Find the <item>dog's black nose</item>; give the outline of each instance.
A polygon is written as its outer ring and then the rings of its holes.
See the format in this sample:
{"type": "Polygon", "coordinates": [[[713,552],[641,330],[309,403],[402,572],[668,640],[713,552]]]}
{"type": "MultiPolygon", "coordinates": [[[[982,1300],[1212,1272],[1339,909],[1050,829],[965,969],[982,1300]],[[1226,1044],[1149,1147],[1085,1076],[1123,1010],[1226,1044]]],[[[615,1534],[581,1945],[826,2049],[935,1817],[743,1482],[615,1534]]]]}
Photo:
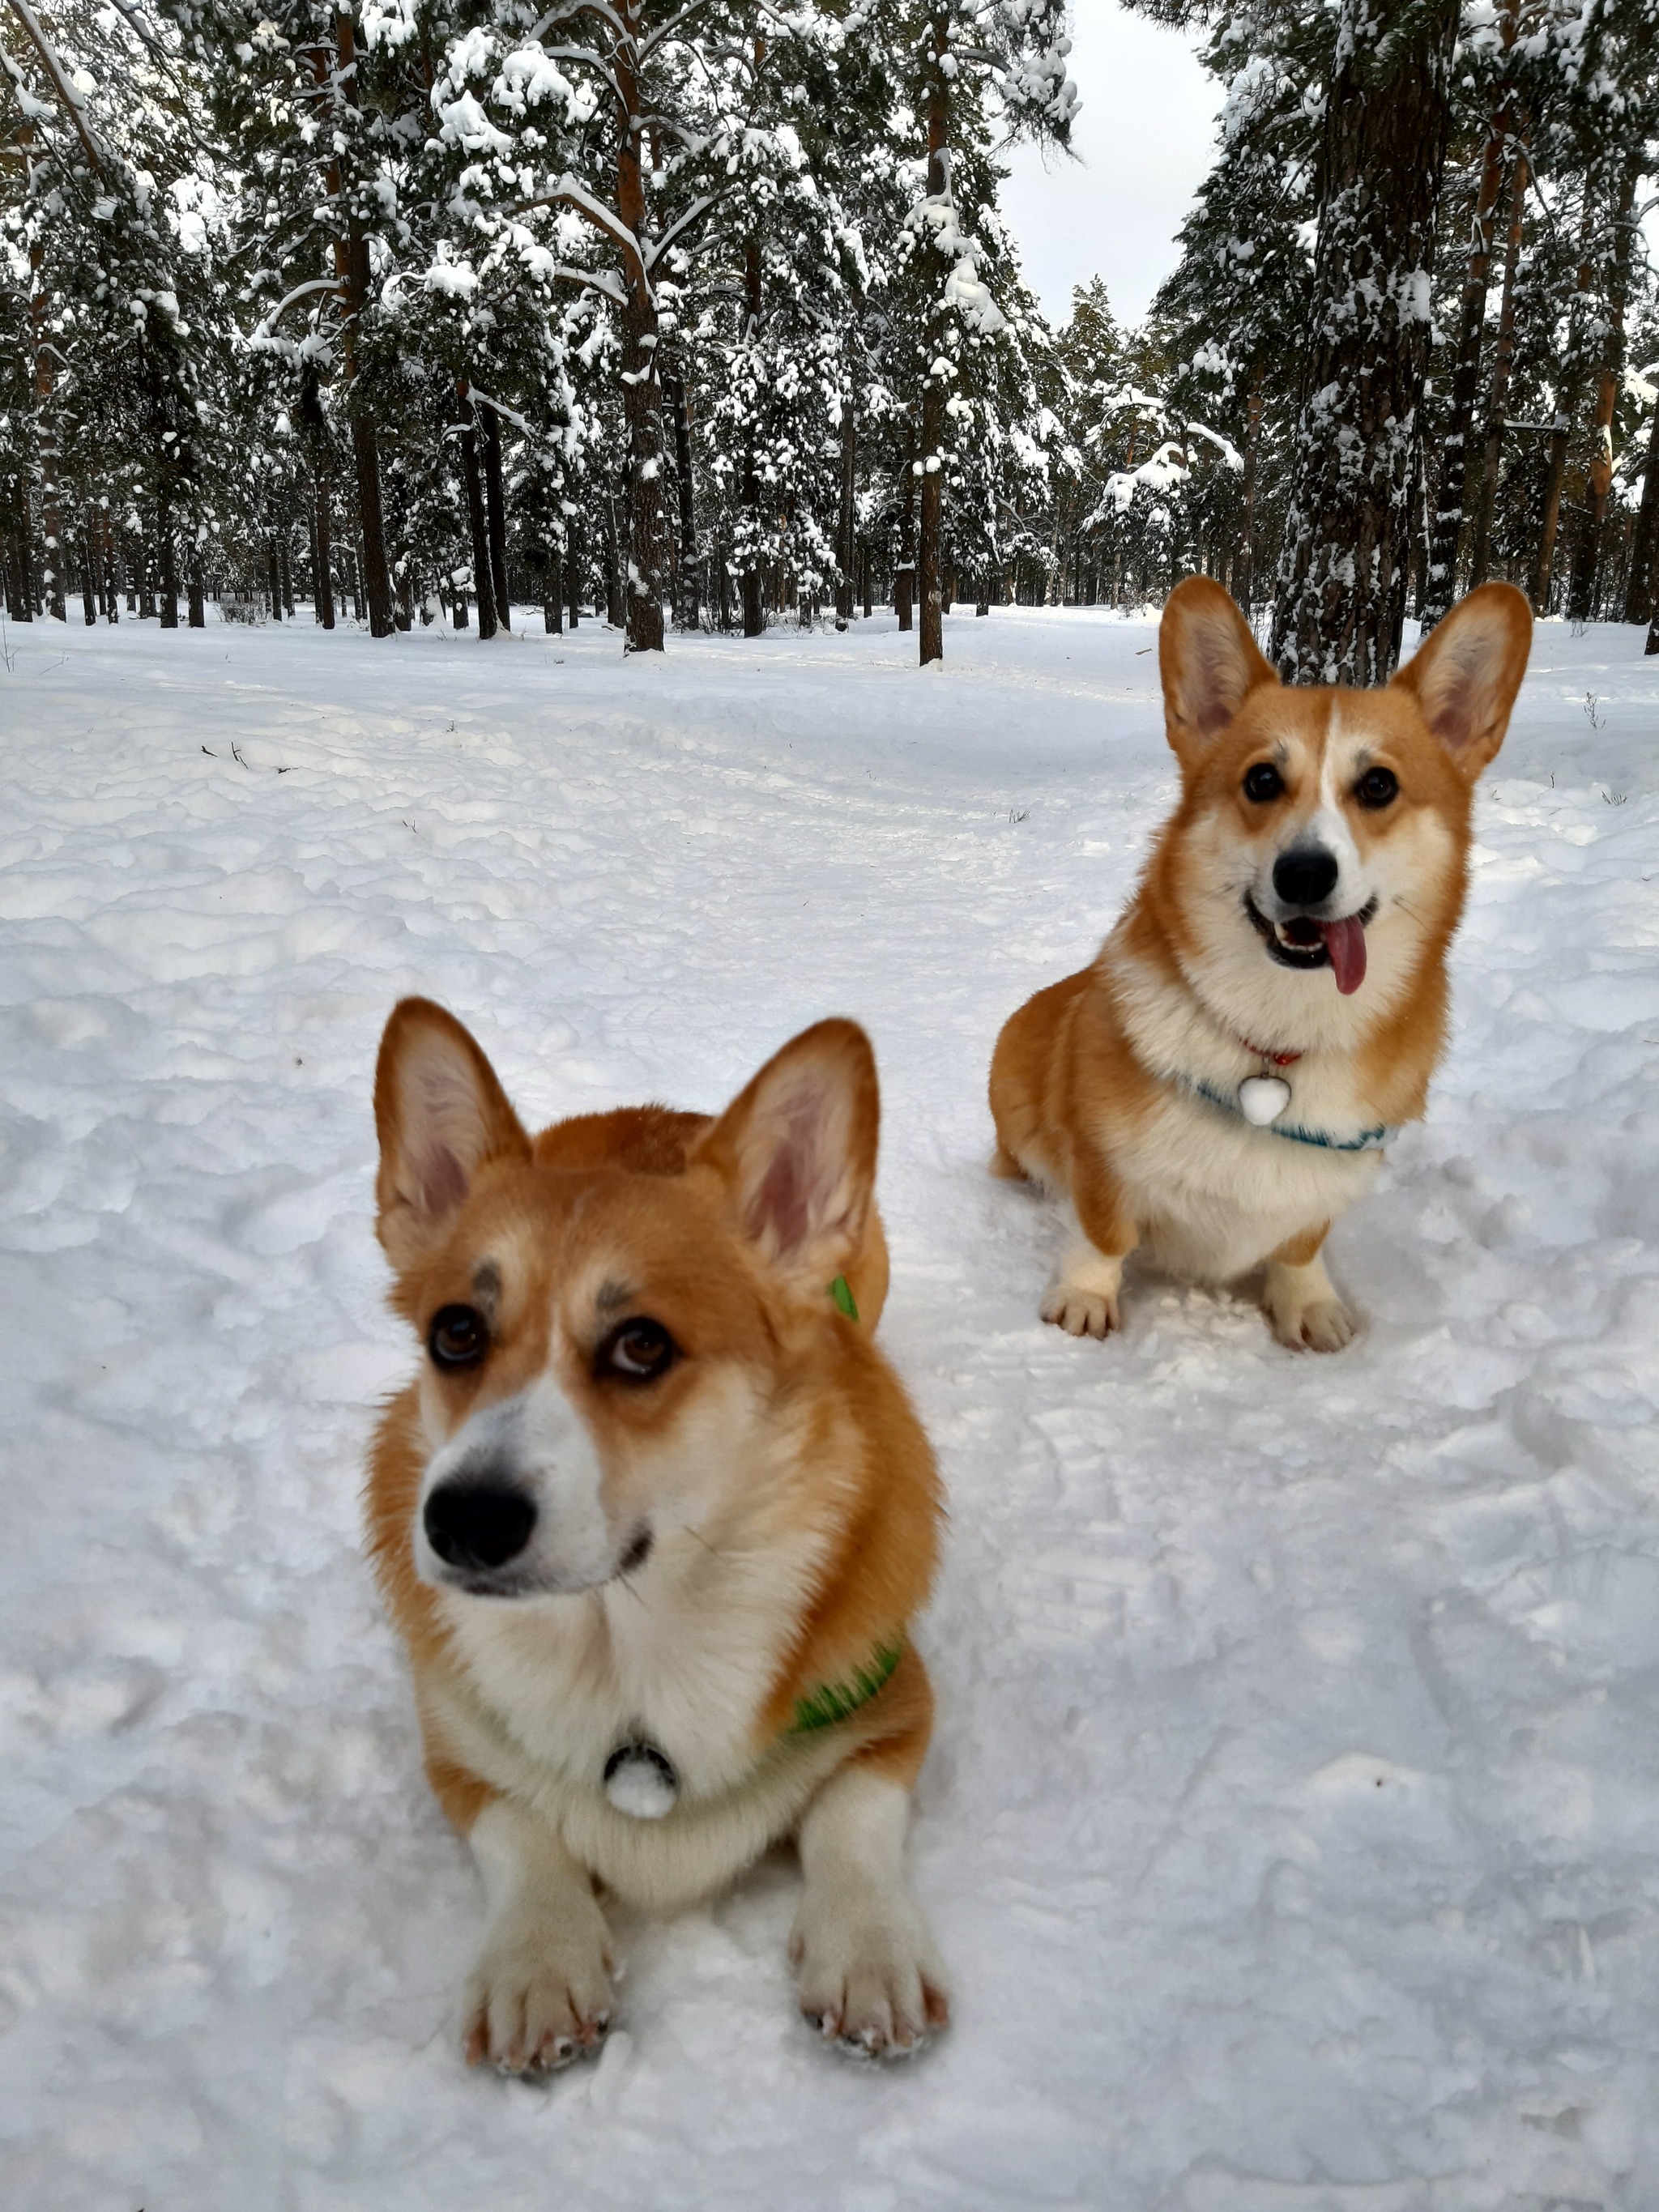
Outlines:
{"type": "Polygon", "coordinates": [[[450,1482],[435,1488],[426,1502],[423,1516],[425,1533],[434,1553],[447,1565],[465,1570],[488,1570],[500,1567],[524,1550],[534,1528],[538,1514],[533,1501],[519,1490],[477,1482],[450,1482]]]}
{"type": "Polygon", "coordinates": [[[1293,848],[1280,855],[1274,865],[1273,879],[1274,890],[1281,902],[1288,907],[1307,908],[1320,904],[1328,898],[1338,882],[1340,866],[1334,856],[1322,847],[1293,848]]]}

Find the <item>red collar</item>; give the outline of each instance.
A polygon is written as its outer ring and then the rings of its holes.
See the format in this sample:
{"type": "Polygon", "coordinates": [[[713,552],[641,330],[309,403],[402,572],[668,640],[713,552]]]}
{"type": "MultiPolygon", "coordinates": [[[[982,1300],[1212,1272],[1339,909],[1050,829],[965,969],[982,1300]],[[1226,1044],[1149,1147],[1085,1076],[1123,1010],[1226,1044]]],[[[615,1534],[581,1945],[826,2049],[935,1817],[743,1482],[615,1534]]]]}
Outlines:
{"type": "Polygon", "coordinates": [[[1242,1048],[1251,1055],[1273,1066],[1280,1067],[1296,1063],[1304,1054],[1300,1052],[1274,1052],[1257,1046],[1241,1036],[1237,1038],[1242,1048]]]}

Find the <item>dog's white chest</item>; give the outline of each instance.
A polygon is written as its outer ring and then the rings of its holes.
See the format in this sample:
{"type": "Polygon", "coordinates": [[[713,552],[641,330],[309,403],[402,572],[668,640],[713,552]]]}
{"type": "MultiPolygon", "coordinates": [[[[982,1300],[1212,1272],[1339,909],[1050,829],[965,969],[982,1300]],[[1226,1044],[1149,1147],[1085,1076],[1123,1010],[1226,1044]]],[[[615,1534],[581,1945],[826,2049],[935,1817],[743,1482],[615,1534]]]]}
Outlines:
{"type": "Polygon", "coordinates": [[[1260,1122],[1247,1114],[1240,1085],[1237,1118],[1203,1099],[1172,1094],[1151,1125],[1127,1144],[1121,1132],[1103,1131],[1103,1146],[1129,1188],[1151,1258],[1176,1274],[1191,1279],[1224,1284],[1245,1274],[1291,1237],[1339,1216],[1370,1186],[1382,1157],[1376,1151],[1342,1152],[1280,1137],[1273,1125],[1287,1110],[1293,1119],[1301,1102],[1282,1078],[1245,1079],[1286,1094],[1266,1101],[1275,1111],[1260,1122]]]}

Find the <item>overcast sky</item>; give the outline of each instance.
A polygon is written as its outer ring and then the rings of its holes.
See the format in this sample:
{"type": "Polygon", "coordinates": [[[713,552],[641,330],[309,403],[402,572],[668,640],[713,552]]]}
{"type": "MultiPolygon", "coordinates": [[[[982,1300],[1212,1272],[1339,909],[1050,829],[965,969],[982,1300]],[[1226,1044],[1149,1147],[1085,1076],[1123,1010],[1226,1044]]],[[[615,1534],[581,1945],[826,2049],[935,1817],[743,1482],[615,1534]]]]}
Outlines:
{"type": "Polygon", "coordinates": [[[1073,0],[1073,50],[1067,65],[1083,100],[1073,136],[1079,159],[1041,156],[1024,146],[1014,152],[1003,207],[1021,246],[1026,276],[1054,323],[1066,319],[1073,287],[1098,274],[1105,279],[1114,311],[1122,321],[1138,321],[1178,257],[1173,238],[1210,163],[1222,88],[1200,69],[1190,39],[1130,14],[1115,0],[1073,0]]]}

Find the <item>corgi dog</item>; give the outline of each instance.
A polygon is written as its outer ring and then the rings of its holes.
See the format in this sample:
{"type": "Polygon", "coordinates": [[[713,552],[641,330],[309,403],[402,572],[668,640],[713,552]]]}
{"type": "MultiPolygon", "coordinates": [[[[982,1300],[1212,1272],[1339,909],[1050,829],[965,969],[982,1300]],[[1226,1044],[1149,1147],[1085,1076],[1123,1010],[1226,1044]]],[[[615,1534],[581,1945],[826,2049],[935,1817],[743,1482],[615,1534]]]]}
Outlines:
{"type": "Polygon", "coordinates": [[[1212,580],[1189,578],[1168,599],[1158,641],[1168,739],[1179,763],[1182,793],[1129,903],[1091,966],[1036,994],[1003,1027],[992,1062],[988,1093],[998,1139],[992,1172],[1034,1181],[1069,1202],[1069,1237],[1040,1312],[1069,1334],[1103,1338],[1118,1327],[1123,1263],[1133,1249],[1184,1279],[1224,1285],[1266,1263],[1262,1300],[1274,1334],[1285,1346],[1334,1352],[1350,1341],[1358,1323],[1331,1284],[1321,1251],[1331,1223],[1370,1187],[1389,1134],[1421,1115],[1447,1033],[1447,953],[1466,898],[1473,785],[1500,746],[1528,658],[1532,616],[1523,594],[1504,583],[1480,586],[1440,623],[1409,663],[1382,690],[1282,687],[1230,596],[1212,580]]]}
{"type": "Polygon", "coordinates": [[[710,1896],[781,1838],[796,1840],[805,1880],[790,1945],[802,2010],[829,2036],[866,2056],[910,2051],[949,2017],[945,1980],[902,1865],[910,1795],[932,1729],[932,1690],[909,1631],[933,1577],[942,1502],[930,1446],[900,1382],[871,1339],[887,1287],[887,1252],[874,1202],[879,1094],[869,1040],[851,1021],[824,1020],[784,1047],[718,1118],[653,1107],[580,1117],[527,1135],[478,1044],[440,1006],[407,999],[389,1018],[376,1071],[378,1234],[396,1277],[392,1299],[423,1346],[420,1375],[389,1404],[373,1444],[365,1501],[370,1553],[390,1613],[409,1650],[430,1785],[483,1872],[488,1927],[463,2005],[465,2057],[515,2075],[549,2072],[599,2045],[611,2018],[611,1941],[601,1899],[667,1912],[710,1896]]]}

